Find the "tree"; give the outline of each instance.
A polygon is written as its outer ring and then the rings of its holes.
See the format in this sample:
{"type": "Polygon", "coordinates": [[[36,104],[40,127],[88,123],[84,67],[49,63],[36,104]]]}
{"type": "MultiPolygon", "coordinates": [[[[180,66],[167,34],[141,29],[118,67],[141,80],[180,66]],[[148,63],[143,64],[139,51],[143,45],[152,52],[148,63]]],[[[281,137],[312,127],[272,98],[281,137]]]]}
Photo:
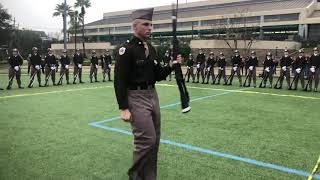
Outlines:
{"type": "Polygon", "coordinates": [[[85,45],[84,28],[84,20],[86,12],[85,9],[91,7],[91,3],[90,0],[77,0],[74,6],[76,7],[74,8],[81,8],[81,11],[79,15],[79,20],[81,21],[82,27],[82,37],[83,51],[84,56],[85,54],[85,45]]]}
{"type": "Polygon", "coordinates": [[[1,3],[0,4],[0,45],[9,45],[10,35],[12,31],[12,26],[10,25],[11,21],[11,16],[7,11],[7,9],[4,9],[1,3]]]}
{"type": "Polygon", "coordinates": [[[64,3],[58,4],[57,4],[55,8],[55,12],[53,14],[54,17],[61,16],[62,16],[63,20],[63,25],[64,41],[64,46],[65,50],[67,48],[66,46],[67,40],[65,39],[67,39],[66,35],[67,27],[67,16],[70,12],[71,11],[71,7],[67,4],[66,3],[65,1],[64,3]]]}
{"type": "Polygon", "coordinates": [[[77,39],[78,27],[80,26],[79,21],[79,15],[78,11],[73,11],[72,9],[69,13],[70,19],[70,23],[69,21],[70,26],[69,30],[68,30],[70,34],[74,34],[75,50],[77,49],[76,43],[77,45],[77,39]]]}

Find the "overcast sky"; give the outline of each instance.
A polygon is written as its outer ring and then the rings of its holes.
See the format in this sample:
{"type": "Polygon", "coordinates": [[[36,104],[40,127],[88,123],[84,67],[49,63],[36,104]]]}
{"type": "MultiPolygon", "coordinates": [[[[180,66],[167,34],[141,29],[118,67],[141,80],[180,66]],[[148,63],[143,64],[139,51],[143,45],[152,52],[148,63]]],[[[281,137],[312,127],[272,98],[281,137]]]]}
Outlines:
{"type": "MultiPolygon", "coordinates": [[[[0,0],[1,4],[7,9],[12,16],[16,18],[16,21],[20,28],[25,28],[37,30],[43,30],[47,32],[61,32],[62,28],[62,17],[53,17],[52,15],[54,11],[55,5],[63,2],[63,0],[0,0]]],[[[123,10],[144,8],[165,5],[169,5],[173,2],[176,2],[176,0],[91,0],[92,5],[87,11],[85,21],[86,23],[98,20],[103,18],[103,12],[111,12],[123,10]]],[[[68,4],[73,6],[76,0],[67,0],[68,4]]],[[[198,0],[187,0],[188,2],[200,1],[198,0]]],[[[180,3],[186,3],[186,0],[181,0],[180,3]]]]}

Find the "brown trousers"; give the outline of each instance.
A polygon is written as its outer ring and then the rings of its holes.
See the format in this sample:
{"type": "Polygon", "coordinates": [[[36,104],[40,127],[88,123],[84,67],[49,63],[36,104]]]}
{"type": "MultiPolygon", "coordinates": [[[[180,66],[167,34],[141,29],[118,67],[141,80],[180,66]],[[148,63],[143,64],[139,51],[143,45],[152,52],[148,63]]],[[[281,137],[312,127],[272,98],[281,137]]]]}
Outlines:
{"type": "Polygon", "coordinates": [[[205,72],[206,82],[208,83],[211,75],[212,79],[213,82],[215,78],[214,71],[214,67],[212,67],[208,70],[210,71],[208,71],[207,67],[205,72]]]}
{"type": "Polygon", "coordinates": [[[230,79],[229,84],[232,84],[234,76],[235,75],[237,75],[237,76],[239,80],[239,84],[242,85],[242,80],[240,72],[240,68],[239,66],[235,72],[232,66],[231,72],[231,76],[233,73],[234,75],[230,77],[232,78],[230,79]]]}
{"type": "Polygon", "coordinates": [[[103,80],[107,79],[106,78],[106,75],[108,75],[108,79],[110,82],[111,78],[111,73],[110,75],[111,71],[111,68],[109,68],[108,64],[105,63],[104,65],[103,72],[103,80]]]}
{"type": "Polygon", "coordinates": [[[284,72],[282,68],[281,67],[280,74],[280,78],[279,76],[280,80],[280,87],[282,87],[283,83],[284,77],[286,77],[287,85],[288,89],[290,85],[290,68],[287,68],[286,72],[285,70],[284,72]]]}
{"type": "Polygon", "coordinates": [[[16,71],[14,68],[10,67],[9,70],[8,74],[9,76],[9,85],[7,85],[11,87],[13,82],[13,78],[16,77],[16,80],[19,87],[21,86],[21,69],[20,67],[19,71],[16,71]]]}
{"type": "Polygon", "coordinates": [[[253,70],[249,70],[248,68],[248,74],[249,72],[248,76],[249,74],[249,86],[251,84],[251,80],[253,80],[253,86],[256,86],[256,67],[254,67],[253,70]]]}
{"type": "Polygon", "coordinates": [[[193,83],[195,81],[195,77],[193,67],[190,67],[190,69],[187,69],[187,71],[185,75],[185,77],[187,80],[188,83],[190,79],[190,75],[192,78],[193,83]]]}
{"type": "Polygon", "coordinates": [[[224,84],[227,84],[227,80],[226,76],[225,67],[222,68],[224,69],[220,69],[219,67],[218,72],[218,76],[217,74],[218,78],[217,76],[218,80],[217,78],[218,82],[216,83],[220,84],[221,76],[223,78],[224,82],[224,84]]]}
{"type": "Polygon", "coordinates": [[[90,80],[91,82],[94,76],[95,80],[96,82],[97,80],[97,74],[98,68],[95,67],[95,65],[91,65],[90,70],[90,80]]]}
{"type": "Polygon", "coordinates": [[[74,67],[74,83],[78,77],[80,83],[82,80],[82,68],[78,68],[75,64],[74,67]]]}
{"type": "Polygon", "coordinates": [[[132,117],[132,121],[131,125],[134,137],[133,163],[131,167],[128,172],[129,178],[131,180],[156,180],[157,172],[157,162],[158,152],[160,140],[160,130],[161,126],[160,117],[160,109],[158,97],[157,93],[155,89],[151,90],[128,90],[128,97],[129,109],[131,113],[132,117]]]}
{"type": "Polygon", "coordinates": [[[303,70],[298,74],[295,70],[295,76],[296,76],[294,80],[294,89],[297,89],[298,87],[298,83],[300,79],[301,82],[301,86],[303,90],[305,88],[304,75],[304,70],[303,70]]]}
{"type": "Polygon", "coordinates": [[[31,73],[30,78],[33,78],[30,80],[29,87],[31,84],[32,81],[33,83],[35,76],[33,75],[36,75],[37,76],[38,84],[41,85],[41,69],[37,70],[34,66],[31,66],[31,73]]]}
{"type": "MultiPolygon", "coordinates": [[[[67,69],[61,65],[60,72],[60,77],[61,77],[63,73],[66,78],[66,81],[69,82],[69,69],[67,69]]],[[[62,84],[62,81],[61,82],[62,84]]]]}
{"type": "MultiPolygon", "coordinates": [[[[49,66],[45,66],[45,79],[46,79],[46,82],[45,83],[47,84],[48,82],[47,81],[49,81],[49,79],[48,78],[50,78],[50,77],[48,77],[50,75],[51,76],[52,83],[55,84],[55,72],[56,72],[56,70],[51,70],[51,68],[49,66]],[[51,75],[50,75],[51,72],[51,75]]],[[[56,68],[58,68],[56,67],[56,68]]]]}
{"type": "Polygon", "coordinates": [[[198,67],[196,71],[197,78],[197,82],[199,82],[200,76],[201,73],[202,81],[203,83],[205,79],[205,73],[204,72],[205,66],[204,65],[200,65],[199,69],[198,67]]]}
{"type": "Polygon", "coordinates": [[[309,69],[310,73],[309,78],[310,81],[309,86],[308,88],[311,90],[312,90],[313,82],[314,79],[315,83],[314,82],[315,86],[313,87],[318,88],[319,82],[320,68],[317,68],[315,72],[316,73],[312,73],[309,69]]]}
{"type": "Polygon", "coordinates": [[[265,87],[266,85],[268,80],[269,80],[270,86],[271,88],[273,85],[273,80],[274,70],[272,69],[271,68],[269,72],[268,72],[264,70],[264,79],[263,77],[264,81],[263,83],[265,87]]]}

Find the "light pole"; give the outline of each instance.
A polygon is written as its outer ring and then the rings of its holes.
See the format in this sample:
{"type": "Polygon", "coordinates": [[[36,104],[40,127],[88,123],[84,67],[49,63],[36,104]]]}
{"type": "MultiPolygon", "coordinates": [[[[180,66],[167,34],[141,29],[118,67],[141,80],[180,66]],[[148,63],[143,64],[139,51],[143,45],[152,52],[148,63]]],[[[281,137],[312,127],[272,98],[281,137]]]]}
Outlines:
{"type": "Polygon", "coordinates": [[[67,49],[67,29],[66,31],[67,27],[67,0],[64,0],[64,5],[63,20],[63,34],[64,38],[63,36],[64,40],[64,49],[67,49]]]}

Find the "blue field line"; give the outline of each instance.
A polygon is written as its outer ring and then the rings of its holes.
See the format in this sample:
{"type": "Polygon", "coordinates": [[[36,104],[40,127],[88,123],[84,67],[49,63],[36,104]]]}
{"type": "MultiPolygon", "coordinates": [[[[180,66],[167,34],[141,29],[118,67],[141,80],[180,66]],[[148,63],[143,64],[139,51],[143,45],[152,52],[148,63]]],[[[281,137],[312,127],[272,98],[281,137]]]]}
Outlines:
{"type": "MultiPolygon", "coordinates": [[[[228,92],[220,93],[212,95],[200,97],[193,99],[190,100],[190,102],[192,102],[206,99],[214,97],[228,94],[233,93],[235,92],[230,91],[228,92]]],[[[103,120],[95,122],[93,122],[91,123],[100,124],[105,123],[117,120],[121,119],[119,118],[121,117],[118,116],[114,117],[103,120]]],[[[168,104],[170,105],[166,105],[159,107],[162,109],[173,107],[181,104],[179,101],[178,103],[168,104]]],[[[243,88],[241,89],[238,90],[244,90],[251,89],[253,88],[243,88]]]]}
{"type": "MultiPolygon", "coordinates": [[[[207,154],[228,159],[230,159],[258,166],[284,172],[301,176],[307,177],[311,174],[308,172],[291,168],[286,167],[263,162],[252,159],[247,158],[234,155],[211,150],[195,146],[192,145],[179,143],[172,141],[164,139],[159,140],[161,143],[183,148],[189,150],[207,154]]],[[[123,134],[132,136],[132,133],[128,131],[117,128],[113,128],[94,123],[90,123],[89,125],[103,129],[110,131],[121,133],[123,134]]],[[[313,177],[316,179],[320,179],[320,175],[317,174],[313,177]]]]}

